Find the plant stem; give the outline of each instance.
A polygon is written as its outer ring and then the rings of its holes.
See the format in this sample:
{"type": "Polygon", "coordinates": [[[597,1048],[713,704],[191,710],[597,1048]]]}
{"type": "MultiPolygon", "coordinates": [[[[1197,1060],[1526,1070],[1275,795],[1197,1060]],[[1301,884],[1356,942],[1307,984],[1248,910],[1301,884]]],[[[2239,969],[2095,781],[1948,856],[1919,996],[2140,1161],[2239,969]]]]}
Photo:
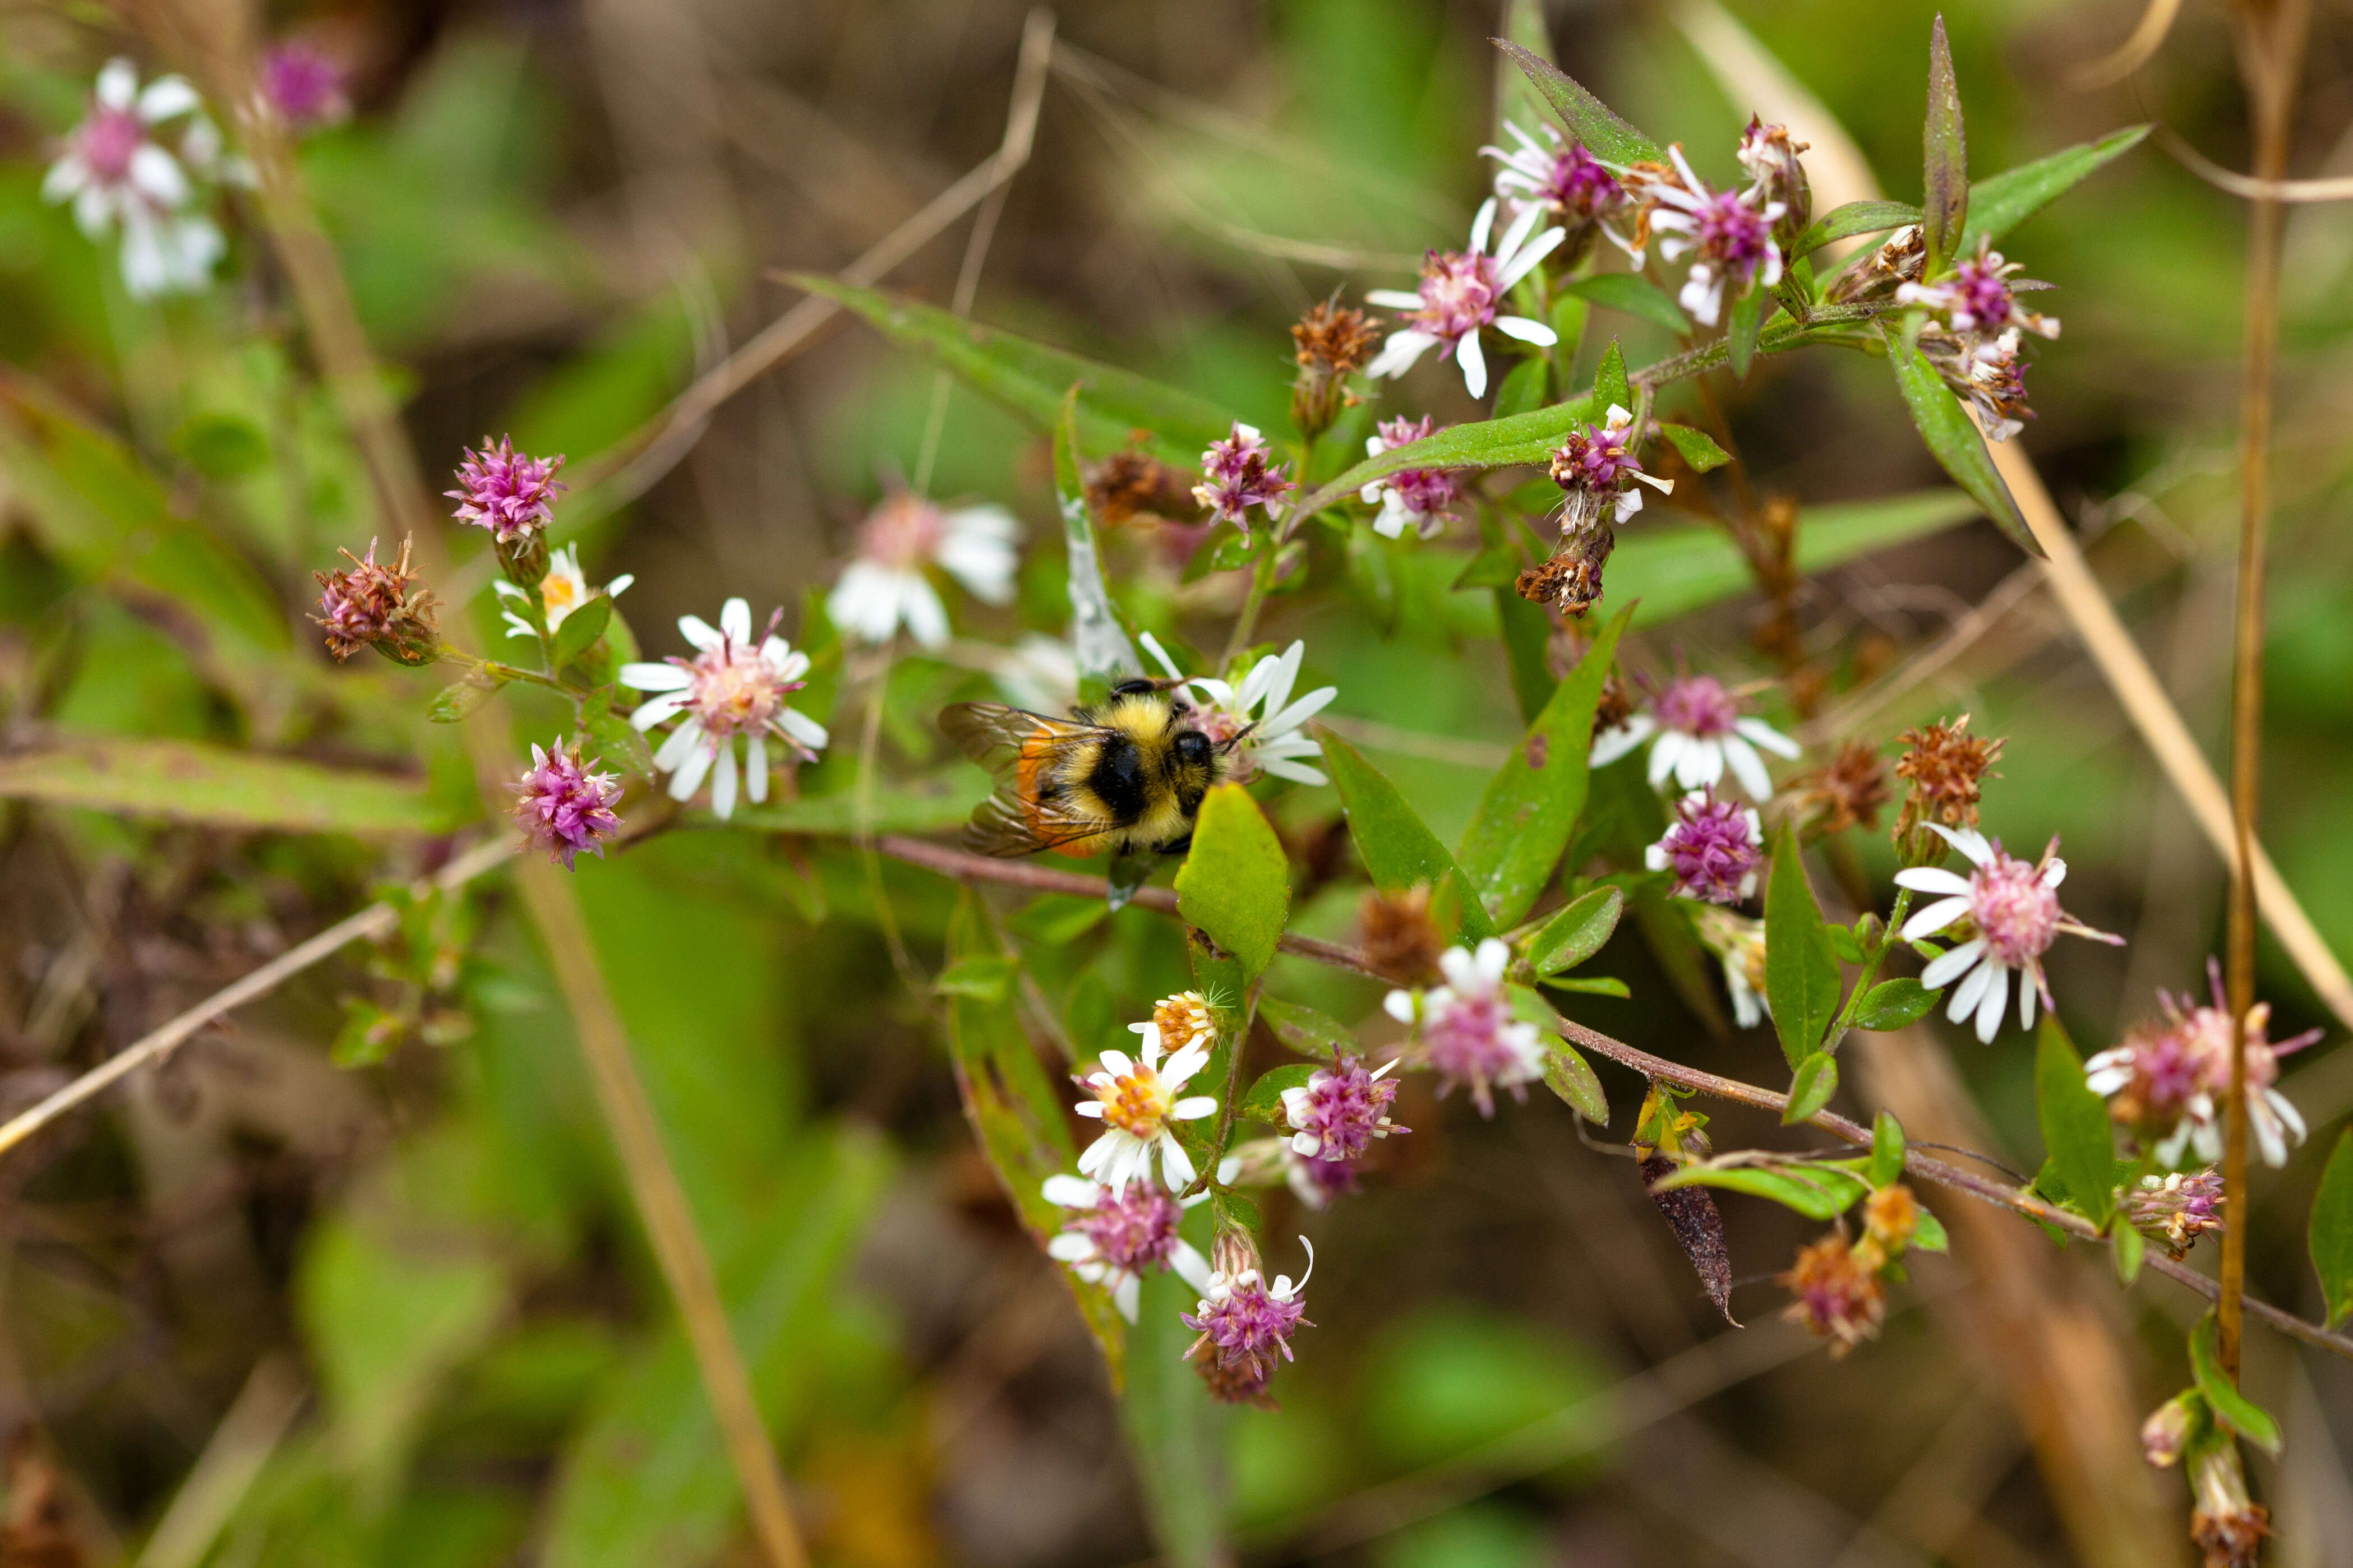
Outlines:
{"type": "Polygon", "coordinates": [[[1821,1047],[1826,1052],[1834,1052],[1852,1026],[1862,998],[1873,984],[1887,952],[1894,946],[1910,904],[1911,889],[1899,888],[1885,925],[1875,942],[1868,952],[1855,983],[1821,1047]]]}
{"type": "Polygon", "coordinates": [[[1281,547],[1281,535],[1271,537],[1254,565],[1251,581],[1243,605],[1236,619],[1219,666],[1221,675],[1248,647],[1272,582],[1276,555],[1281,547]]]}
{"type": "MultiPolygon", "coordinates": [[[[2284,206],[2274,196],[2258,196],[2252,201],[2244,313],[2241,405],[2241,508],[2232,683],[2232,797],[2235,859],[2229,897],[2225,970],[2232,1022],[2231,1085],[2225,1127],[2225,1216],[2218,1303],[2218,1361],[2234,1382],[2239,1373],[2247,1237],[2251,1215],[2247,1187],[2246,1030],[2255,990],[2256,894],[2253,851],[2259,804],[2266,539],[2284,206]]],[[[2249,0],[2239,7],[2240,65],[2251,102],[2256,178],[2277,182],[2286,174],[2295,86],[2309,16],[2307,0],[2249,0]]]]}

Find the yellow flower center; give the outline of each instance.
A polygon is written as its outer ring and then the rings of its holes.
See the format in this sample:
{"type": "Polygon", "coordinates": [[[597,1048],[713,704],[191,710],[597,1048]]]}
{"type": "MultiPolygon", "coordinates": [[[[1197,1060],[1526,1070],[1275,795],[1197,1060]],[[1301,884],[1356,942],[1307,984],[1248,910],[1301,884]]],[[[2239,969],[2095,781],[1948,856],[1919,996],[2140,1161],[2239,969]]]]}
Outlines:
{"type": "Polygon", "coordinates": [[[1092,1089],[1103,1108],[1103,1121],[1145,1142],[1155,1137],[1165,1128],[1172,1105],[1171,1096],[1152,1068],[1138,1064],[1129,1075],[1113,1076],[1106,1068],[1092,1089]]]}

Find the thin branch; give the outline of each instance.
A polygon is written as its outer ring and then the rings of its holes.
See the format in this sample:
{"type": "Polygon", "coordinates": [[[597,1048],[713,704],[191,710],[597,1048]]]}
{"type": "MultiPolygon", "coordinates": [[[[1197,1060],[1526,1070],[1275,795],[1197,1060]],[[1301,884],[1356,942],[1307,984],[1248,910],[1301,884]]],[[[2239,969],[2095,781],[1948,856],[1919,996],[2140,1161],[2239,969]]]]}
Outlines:
{"type": "Polygon", "coordinates": [[[2069,84],[2077,90],[2095,90],[2126,79],[2151,59],[2168,36],[2180,9],[2182,0],[2150,0],[2131,34],[2110,55],[2082,66],[2070,74],[2069,84]]]}
{"type": "Polygon", "coordinates": [[[2319,204],[2353,199],[2353,175],[2300,180],[2241,174],[2210,160],[2168,128],[2159,123],[2154,130],[2157,142],[2194,175],[2221,190],[2263,205],[2295,204],[2319,204]]]}
{"type": "MultiPolygon", "coordinates": [[[[294,947],[183,1013],[0,1126],[0,1156],[20,1144],[54,1121],[136,1071],[160,1063],[201,1029],[359,940],[385,934],[396,926],[398,913],[389,902],[374,903],[294,947]]],[[[515,852],[515,840],[501,837],[480,845],[452,862],[428,885],[449,891],[503,862],[515,852]]]]}

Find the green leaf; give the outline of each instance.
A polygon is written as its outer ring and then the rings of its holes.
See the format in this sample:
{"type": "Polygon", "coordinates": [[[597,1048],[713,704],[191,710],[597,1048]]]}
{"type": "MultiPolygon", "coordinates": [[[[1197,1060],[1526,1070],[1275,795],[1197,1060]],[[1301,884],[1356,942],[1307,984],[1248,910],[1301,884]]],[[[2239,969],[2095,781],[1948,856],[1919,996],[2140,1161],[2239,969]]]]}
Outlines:
{"type": "Polygon", "coordinates": [[[1868,1189],[1861,1179],[1833,1167],[1793,1164],[1768,1168],[1752,1165],[1728,1166],[1702,1162],[1685,1164],[1651,1184],[1653,1192],[1699,1185],[1740,1192],[1778,1202],[1810,1218],[1824,1222],[1834,1218],[1862,1198],[1868,1189]]]}
{"type": "Polygon", "coordinates": [[[1525,721],[1533,723],[1550,701],[1559,683],[1552,672],[1550,661],[1551,619],[1545,608],[1521,596],[1510,583],[1493,589],[1493,599],[1514,695],[1525,721]]]}
{"type": "MultiPolygon", "coordinates": [[[[1704,526],[1648,528],[1622,533],[1607,566],[1607,607],[1630,604],[1635,607],[1634,628],[1651,626],[1754,590],[1754,576],[1722,529],[1704,526]]],[[[1797,540],[1797,563],[1802,574],[1818,574],[1870,552],[1927,536],[1981,514],[1980,504],[1960,490],[1943,489],[1857,502],[1831,503],[1802,510],[1797,540]]]]}
{"type": "Polygon", "coordinates": [[[1780,1117],[1785,1125],[1800,1124],[1823,1109],[1836,1093],[1839,1079],[1835,1056],[1819,1050],[1799,1064],[1792,1079],[1789,1101],[1780,1117]]]}
{"type": "MultiPolygon", "coordinates": [[[[1357,853],[1377,890],[1397,897],[1421,884],[1440,897],[1450,879],[1461,887],[1468,884],[1450,854],[1391,784],[1356,751],[1326,729],[1317,731],[1325,768],[1338,791],[1357,853]]],[[[1483,906],[1472,897],[1463,900],[1461,911],[1463,937],[1470,942],[1494,933],[1483,906]]]]}
{"type": "Polygon", "coordinates": [[[1792,259],[1804,257],[1830,243],[1861,235],[1881,233],[1924,221],[1923,210],[1906,204],[1879,200],[1849,202],[1815,220],[1792,247],[1792,259]]]}
{"type": "Polygon", "coordinates": [[[1665,162],[1665,151],[1556,67],[1517,44],[1499,39],[1492,41],[1515,62],[1579,142],[1597,156],[1612,163],[1665,162]]]}
{"type": "Polygon", "coordinates": [[[1304,1087],[1314,1073],[1322,1069],[1317,1064],[1290,1063],[1276,1067],[1260,1077],[1245,1092],[1237,1108],[1238,1116],[1280,1127],[1289,1127],[1282,1098],[1286,1089],[1304,1087]]]}
{"type": "Polygon", "coordinates": [[[1596,639],[1491,781],[1464,835],[1457,860],[1498,928],[1517,924],[1550,879],[1586,805],[1594,712],[1628,616],[1622,613],[1596,639]]]}
{"type": "Polygon", "coordinates": [[[1944,1253],[1949,1251],[1949,1237],[1940,1220],[1923,1205],[1915,1210],[1915,1228],[1909,1246],[1911,1249],[1944,1253]]]}
{"type": "Polygon", "coordinates": [[[1571,994],[1605,995],[1623,999],[1630,997],[1631,990],[1623,980],[1607,976],[1552,976],[1544,978],[1539,982],[1545,988],[1571,994]]]}
{"type": "Polygon", "coordinates": [[[0,757],[0,796],[141,817],[155,817],[237,828],[364,835],[444,833],[458,824],[422,785],[396,778],[188,742],[135,740],[92,736],[58,739],[38,748],[0,757]]]}
{"type": "Polygon", "coordinates": [[[1510,541],[1504,540],[1485,546],[1472,557],[1452,582],[1451,587],[1457,591],[1478,588],[1509,588],[1514,585],[1523,563],[1523,558],[1517,547],[1510,541]]]}
{"type": "Polygon", "coordinates": [[[1925,276],[1936,277],[1957,254],[1965,227],[1969,199],[1962,110],[1942,15],[1933,21],[1924,141],[1924,233],[1927,248],[1925,276]]]}
{"type": "Polygon", "coordinates": [[[1327,1061],[1363,1054],[1354,1033],[1335,1019],[1312,1007],[1261,994],[1258,1004],[1258,1014],[1286,1048],[1327,1061]]]}
{"type": "MultiPolygon", "coordinates": [[[[1594,420],[1594,405],[1587,399],[1578,399],[1513,416],[1453,426],[1419,440],[1369,457],[1302,499],[1298,510],[1311,514],[1358,492],[1367,482],[1412,468],[1481,470],[1516,466],[1545,467],[1570,432],[1594,420]]],[[[1189,465],[1198,460],[1198,451],[1185,460],[1189,465]]]]}
{"type": "Polygon", "coordinates": [[[1610,1110],[1599,1081],[1584,1057],[1563,1040],[1548,1037],[1543,1043],[1546,1058],[1543,1072],[1545,1081],[1561,1100],[1588,1121],[1599,1126],[1608,1126],[1610,1110]]]}
{"type": "Polygon", "coordinates": [[[965,998],[983,1003],[1003,1003],[1010,996],[1018,966],[1009,958],[1000,953],[971,953],[954,959],[934,984],[934,989],[939,995],[965,998]]]}
{"type": "Polygon", "coordinates": [[[2129,1288],[2136,1280],[2145,1259],[2146,1241],[2140,1231],[2129,1223],[2115,1226],[2112,1233],[2112,1258],[2120,1283],[2129,1288]]]}
{"type": "Polygon", "coordinates": [[[1580,279],[1567,286],[1567,294],[1653,324],[1679,336],[1691,331],[1690,322],[1673,299],[1646,277],[1631,272],[1609,272],[1580,279]]]}
{"type": "MultiPolygon", "coordinates": [[[[974,892],[962,888],[948,929],[949,973],[977,979],[992,964],[1002,967],[1003,983],[993,996],[985,984],[947,991],[951,1057],[961,1101],[979,1143],[1015,1211],[1041,1249],[1062,1226],[1062,1211],[1042,1195],[1046,1178],[1073,1170],[1077,1155],[1064,1106],[1020,1025],[1010,993],[1018,961],[997,945],[974,892]]],[[[1103,1354],[1115,1389],[1123,1376],[1125,1329],[1106,1290],[1060,1268],[1103,1354]]]]}
{"type": "Polygon", "coordinates": [[[1066,390],[1075,383],[1082,386],[1078,422],[1082,443],[1089,450],[1109,451],[1124,445],[1132,429],[1149,432],[1155,453],[1166,461],[1192,468],[1208,443],[1228,435],[1231,421],[1222,410],[1190,393],[1005,331],[973,323],[932,307],[810,274],[794,274],[789,282],[849,307],[900,346],[926,356],[1046,432],[1056,428],[1066,390]]]}
{"type": "Polygon", "coordinates": [[[2327,1308],[2326,1323],[2333,1329],[2353,1315],[2353,1130],[2341,1133],[2327,1163],[2311,1213],[2308,1232],[2309,1252],[2320,1282],[2327,1308]]]}
{"type": "Polygon", "coordinates": [[[1884,1188],[1901,1180],[1905,1168],[1906,1138],[1899,1121],[1889,1111],[1883,1110],[1875,1117],[1868,1177],[1873,1188],[1884,1188]]]}
{"type": "Polygon", "coordinates": [[[586,653],[604,634],[612,614],[613,603],[609,595],[600,593],[570,611],[554,631],[551,662],[554,668],[560,671],[586,653]]]}
{"type": "Polygon", "coordinates": [[[2046,1013],[2040,1026],[2036,1049],[2035,1078],[2039,1120],[2052,1165],[2076,1206],[2105,1231],[2116,1211],[2115,1153],[2108,1108],[2087,1084],[2083,1066],[2063,1027],[2046,1013]]]}
{"type": "Polygon", "coordinates": [[[1903,1028],[1923,1017],[1935,1006],[1938,994],[1926,989],[1915,978],[1897,978],[1878,983],[1862,998],[1853,1019],[1853,1026],[1871,1031],[1889,1031],[1903,1028]]]}
{"type": "Polygon", "coordinates": [[[507,683],[504,678],[487,667],[478,666],[438,693],[428,704],[425,715],[428,721],[438,723],[456,723],[470,716],[507,683]]]}
{"type": "Polygon", "coordinates": [[[1091,896],[1048,894],[1034,899],[1007,921],[1008,929],[1027,941],[1050,948],[1064,947],[1110,918],[1104,900],[1091,896]]]}
{"type": "Polygon", "coordinates": [[[1631,410],[1635,402],[1620,346],[1614,338],[1598,363],[1591,403],[1596,419],[1612,405],[1631,410]]]}
{"type": "Polygon", "coordinates": [[[1289,912],[1289,864],[1273,829],[1242,784],[1228,783],[1212,787],[1198,811],[1189,854],[1174,879],[1181,917],[1240,962],[1246,978],[1255,978],[1271,960],[1289,912]]]}
{"type": "Polygon", "coordinates": [[[1527,955],[1530,967],[1539,976],[1552,976],[1588,961],[1608,942],[1624,911],[1624,891],[1614,885],[1589,889],[1552,916],[1528,942],[1527,955]]]}
{"type": "Polygon", "coordinates": [[[1689,426],[1670,423],[1662,423],[1658,426],[1659,433],[1670,442],[1687,467],[1696,473],[1706,473],[1731,462],[1733,458],[1706,433],[1689,426]]]}
{"type": "Polygon", "coordinates": [[[1840,1005],[1841,980],[1817,904],[1808,883],[1791,826],[1785,821],[1775,843],[1766,900],[1766,959],[1767,1005],[1787,1058],[1794,1068],[1818,1051],[1840,1005]]]}
{"type": "Polygon", "coordinates": [[[1977,183],[1969,191],[1968,220],[1956,255],[1972,254],[1981,239],[1996,241],[2060,195],[2143,141],[2152,128],[2145,124],[2125,128],[2092,142],[2081,143],[1977,183]]]}
{"type": "Polygon", "coordinates": [[[1548,402],[1550,363],[1544,352],[1538,351],[1524,358],[1504,376],[1497,392],[1493,410],[1496,416],[1503,417],[1524,414],[1539,409],[1548,402]]]}
{"type": "Polygon", "coordinates": [[[2221,1365],[2219,1356],[2219,1316],[2211,1309],[2196,1325],[2189,1342],[2194,1381],[2216,1418],[2242,1436],[2274,1456],[2282,1450],[2282,1436],[2275,1419],[2244,1394],[2221,1365]]]}
{"type": "Polygon", "coordinates": [[[1866,962],[1866,955],[1861,941],[1852,926],[1833,922],[1826,925],[1826,932],[1835,955],[1846,963],[1860,965],[1866,962]]]}
{"type": "Polygon", "coordinates": [[[1915,342],[1895,331],[1883,329],[1891,365],[1915,426],[1934,458],[2020,548],[2037,559],[2042,555],[1987,450],[1983,437],[1960,402],[1915,342]]]}
{"type": "MultiPolygon", "coordinates": [[[[872,791],[862,831],[920,834],[958,826],[990,793],[988,778],[977,769],[959,763],[944,771],[872,791]]],[[[857,790],[848,787],[831,795],[771,801],[756,807],[739,804],[731,823],[735,826],[817,837],[848,836],[861,832],[857,790]]]]}
{"type": "Polygon", "coordinates": [[[1763,326],[1771,297],[1762,288],[1753,288],[1732,300],[1726,331],[1727,352],[1736,380],[1745,381],[1754,356],[1758,335],[1763,326]]]}
{"type": "Polygon", "coordinates": [[[650,780],[654,775],[651,748],[641,732],[623,716],[607,711],[590,719],[585,727],[586,741],[598,760],[607,766],[622,769],[638,777],[650,780]]]}

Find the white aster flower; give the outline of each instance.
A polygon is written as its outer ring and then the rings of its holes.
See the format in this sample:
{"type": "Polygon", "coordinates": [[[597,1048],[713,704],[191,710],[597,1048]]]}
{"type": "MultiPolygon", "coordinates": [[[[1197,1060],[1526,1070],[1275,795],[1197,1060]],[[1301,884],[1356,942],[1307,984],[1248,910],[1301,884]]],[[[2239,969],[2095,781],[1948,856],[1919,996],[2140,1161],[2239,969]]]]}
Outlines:
{"type": "Polygon", "coordinates": [[[1742,787],[1757,802],[1769,800],[1774,791],[1770,775],[1757,752],[1757,747],[1789,759],[1801,754],[1798,744],[1761,721],[1741,716],[1739,700],[1711,676],[1686,676],[1666,683],[1649,708],[1632,714],[1624,723],[1594,738],[1589,764],[1598,767],[1612,763],[1657,735],[1649,761],[1649,782],[1662,787],[1672,773],[1677,785],[1686,791],[1716,785],[1728,767],[1742,787]]]}
{"type": "Polygon", "coordinates": [[[1137,1182],[1123,1194],[1092,1179],[1057,1173],[1043,1184],[1043,1196],[1072,1214],[1048,1246],[1049,1255],[1068,1265],[1080,1279],[1108,1287],[1117,1309],[1129,1323],[1137,1322],[1142,1275],[1148,1268],[1171,1268],[1199,1293],[1208,1290],[1213,1271],[1202,1254],[1176,1233],[1183,1211],[1208,1199],[1207,1191],[1180,1201],[1150,1182],[1137,1182]]]}
{"type": "Polygon", "coordinates": [[[858,555],[846,569],[827,601],[828,616],[847,637],[871,644],[886,643],[902,625],[926,648],[944,646],[951,633],[945,609],[925,570],[937,565],[985,603],[1005,605],[1014,597],[1020,524],[1004,507],[987,504],[948,510],[911,493],[897,492],[883,500],[860,527],[858,555]]]}
{"type": "Polygon", "coordinates": [[[1743,293],[1752,287],[1773,288],[1782,276],[1783,257],[1772,233],[1775,224],[1788,211],[1785,203],[1767,198],[1761,184],[1744,192],[1711,192],[1692,171],[1678,144],[1669,151],[1682,184],[1661,179],[1649,187],[1655,205],[1650,219],[1663,259],[1672,262],[1688,254],[1694,258],[1677,301],[1696,321],[1710,327],[1718,323],[1728,288],[1743,293]]]}
{"type": "MultiPolygon", "coordinates": [[[[600,589],[588,584],[578,559],[576,544],[552,551],[540,590],[549,634],[554,634],[572,612],[600,594],[616,598],[634,582],[633,574],[623,574],[600,589]]],[[[524,616],[513,608],[501,609],[510,637],[535,637],[538,634],[524,616]]],[[[493,591],[503,600],[528,605],[528,591],[502,577],[492,582],[493,591]]]]}
{"type": "Polygon", "coordinates": [[[1966,921],[1971,935],[1928,963],[1920,979],[1925,987],[1938,991],[1958,980],[1947,1016],[1957,1024],[1973,1014],[1979,1040],[1989,1044],[2000,1028],[2015,971],[2017,974],[2021,1027],[2032,1028],[2036,996],[2052,1005],[2041,958],[2062,931],[2119,945],[2123,939],[2084,926],[2063,913],[2056,891],[2067,871],[2054,838],[2040,862],[2032,865],[2008,855],[1973,828],[1952,829],[1934,823],[1926,825],[1963,853],[1977,868],[1967,878],[1936,867],[1914,868],[1897,872],[1897,886],[1939,897],[1906,920],[1900,934],[1906,942],[1932,936],[1966,921]]]}
{"type": "Polygon", "coordinates": [[[1302,727],[1337,696],[1337,687],[1322,687],[1293,700],[1292,695],[1303,658],[1303,641],[1295,641],[1282,655],[1261,657],[1236,686],[1211,677],[1186,677],[1157,640],[1147,632],[1139,639],[1151,656],[1195,700],[1192,722],[1216,744],[1228,749],[1230,779],[1244,783],[1260,772],[1300,783],[1322,786],[1329,782],[1326,775],[1303,759],[1320,756],[1320,748],[1302,727]]]}
{"type": "Polygon", "coordinates": [[[655,752],[655,768],[671,775],[669,793],[673,800],[689,801],[708,774],[712,780],[712,810],[722,821],[733,815],[738,795],[738,738],[741,742],[743,793],[754,804],[765,801],[770,773],[769,739],[780,740],[789,754],[811,762],[830,739],[824,726],[786,704],[787,695],[806,685],[810,658],[774,633],[780,611],[755,644],[747,601],[738,597],[726,600],[716,629],[694,615],[680,618],[680,631],[699,651],[693,658],[625,665],[617,676],[621,685],[657,694],[632,712],[630,722],[642,732],[681,715],[684,721],[655,752]]]}
{"type": "Polygon", "coordinates": [[[1148,1181],[1156,1153],[1166,1185],[1174,1192],[1192,1184],[1198,1173],[1175,1136],[1174,1122],[1207,1118],[1219,1109],[1214,1096],[1178,1097],[1178,1091],[1207,1065],[1208,1052],[1192,1045],[1164,1056],[1157,1026],[1144,1026],[1139,1060],[1113,1048],[1102,1051],[1097,1069],[1077,1080],[1094,1098],[1075,1107],[1078,1115],[1105,1122],[1106,1130],[1079,1156],[1079,1171],[1100,1181],[1117,1197],[1132,1182],[1148,1181]]]}
{"type": "Polygon", "coordinates": [[[203,288],[226,248],[226,240],[210,216],[185,210],[197,192],[187,170],[216,178],[226,172],[217,132],[203,114],[200,98],[185,78],[166,75],[141,89],[135,65],[117,58],[99,72],[90,110],[45,177],[41,193],[48,203],[71,202],[77,225],[90,240],[102,240],[119,223],[122,231],[121,264],[125,288],[137,300],[203,288]],[[177,158],[152,137],[158,125],[184,120],[177,158]]]}
{"type": "Polygon", "coordinates": [[[1524,1099],[1525,1084],[1540,1079],[1546,1060],[1539,1029],[1514,1016],[1503,980],[1510,961],[1510,948],[1493,937],[1482,940],[1475,952],[1460,946],[1449,948],[1439,958],[1447,984],[1424,991],[1392,990],[1384,1000],[1384,1009],[1395,1019],[1417,1026],[1424,1064],[1441,1075],[1440,1095],[1460,1084],[1469,1084],[1472,1100],[1483,1117],[1493,1115],[1493,1089],[1504,1088],[1524,1099]]]}
{"type": "Polygon", "coordinates": [[[1487,372],[1479,331],[1489,325],[1514,339],[1548,348],[1558,341],[1552,328],[1531,319],[1498,313],[1509,291],[1567,237],[1558,226],[1535,232],[1547,209],[1537,205],[1525,207],[1503,233],[1492,256],[1486,250],[1498,206],[1492,196],[1478,210],[1465,251],[1430,253],[1418,292],[1371,290],[1366,296],[1369,302],[1399,310],[1406,326],[1389,335],[1380,353],[1366,366],[1366,374],[1375,378],[1400,376],[1433,346],[1458,358],[1471,396],[1484,395],[1487,372]]]}

